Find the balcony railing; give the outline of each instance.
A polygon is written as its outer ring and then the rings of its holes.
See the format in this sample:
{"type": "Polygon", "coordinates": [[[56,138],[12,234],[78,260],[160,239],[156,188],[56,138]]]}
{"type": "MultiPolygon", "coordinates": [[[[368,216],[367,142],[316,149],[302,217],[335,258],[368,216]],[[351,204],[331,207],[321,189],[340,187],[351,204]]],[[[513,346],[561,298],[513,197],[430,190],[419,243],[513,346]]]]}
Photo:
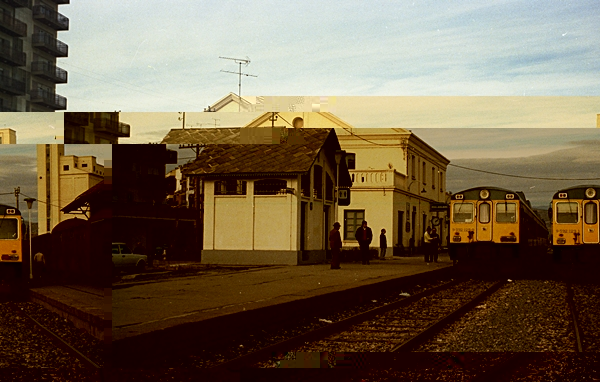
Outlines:
{"type": "Polygon", "coordinates": [[[50,0],[57,4],[70,4],[70,0],[50,0]]]}
{"type": "Polygon", "coordinates": [[[26,62],[26,56],[24,52],[17,49],[13,48],[8,44],[0,43],[0,60],[13,66],[25,66],[26,62]]]}
{"type": "Polygon", "coordinates": [[[89,124],[89,113],[85,112],[66,112],[64,116],[65,125],[66,124],[71,124],[79,126],[85,126],[89,124]]]}
{"type": "Polygon", "coordinates": [[[43,23],[51,27],[56,30],[68,30],[69,26],[69,19],[65,16],[56,11],[51,8],[44,5],[37,5],[33,7],[33,15],[34,19],[38,20],[43,23]]]}
{"type": "Polygon", "coordinates": [[[4,74],[0,74],[0,90],[6,93],[13,95],[25,95],[25,89],[26,87],[25,82],[4,74]]]}
{"type": "Polygon", "coordinates": [[[130,137],[130,125],[125,123],[120,122],[117,120],[106,117],[93,118],[94,129],[102,132],[106,132],[116,136],[123,137],[130,137]]]}
{"type": "Polygon", "coordinates": [[[31,70],[32,74],[46,79],[51,81],[55,83],[67,83],[67,71],[57,67],[55,65],[45,61],[34,61],[31,66],[31,70]]]}
{"type": "Polygon", "coordinates": [[[0,112],[16,112],[17,110],[15,108],[7,106],[0,105],[0,112]]]}
{"type": "Polygon", "coordinates": [[[32,90],[30,94],[30,101],[33,103],[37,103],[56,110],[66,110],[66,98],[55,93],[50,91],[38,89],[36,90],[32,90]]]}
{"type": "Polygon", "coordinates": [[[29,0],[0,0],[3,2],[16,8],[23,7],[30,8],[30,5],[29,0]]]}
{"type": "Polygon", "coordinates": [[[22,37],[26,37],[27,33],[27,26],[25,23],[18,20],[7,11],[3,9],[0,18],[1,22],[0,23],[0,30],[4,31],[4,32],[13,36],[22,37]]]}
{"type": "Polygon", "coordinates": [[[32,37],[32,44],[33,46],[42,50],[57,57],[68,57],[68,45],[56,39],[52,36],[46,33],[35,33],[32,37]]]}

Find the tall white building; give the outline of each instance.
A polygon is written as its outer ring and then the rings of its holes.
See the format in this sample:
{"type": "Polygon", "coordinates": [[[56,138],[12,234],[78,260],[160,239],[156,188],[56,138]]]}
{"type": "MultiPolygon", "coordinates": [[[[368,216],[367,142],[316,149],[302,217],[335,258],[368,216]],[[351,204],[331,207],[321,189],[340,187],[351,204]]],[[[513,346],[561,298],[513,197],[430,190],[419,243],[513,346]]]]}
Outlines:
{"type": "MultiPolygon", "coordinates": [[[[71,214],[64,214],[60,210],[82,193],[100,182],[104,179],[104,167],[96,162],[96,158],[92,156],[86,156],[64,155],[64,145],[56,144],[39,144],[37,149],[38,195],[39,206],[38,213],[39,234],[50,232],[59,222],[75,217],[71,214]]],[[[79,218],[86,218],[82,214],[79,218]]]]}

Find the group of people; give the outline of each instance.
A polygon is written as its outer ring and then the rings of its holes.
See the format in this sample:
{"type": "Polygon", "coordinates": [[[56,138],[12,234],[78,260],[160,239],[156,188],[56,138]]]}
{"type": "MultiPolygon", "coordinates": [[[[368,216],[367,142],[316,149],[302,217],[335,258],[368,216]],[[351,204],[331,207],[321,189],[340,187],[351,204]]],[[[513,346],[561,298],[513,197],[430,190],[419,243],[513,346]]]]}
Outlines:
{"type": "MultiPolygon", "coordinates": [[[[362,264],[365,265],[370,265],[370,261],[369,248],[373,238],[372,228],[368,227],[367,221],[362,221],[361,226],[355,231],[355,237],[359,244],[362,264]]],[[[341,236],[339,231],[340,227],[340,222],[335,222],[329,236],[330,247],[332,251],[331,269],[340,269],[340,254],[342,246],[341,236]]],[[[386,230],[382,228],[380,236],[380,250],[379,259],[385,259],[386,251],[387,247],[386,230]]]]}
{"type": "MultiPolygon", "coordinates": [[[[359,244],[361,256],[362,265],[370,265],[369,247],[373,238],[372,230],[368,226],[367,221],[362,221],[361,226],[355,231],[355,237],[359,244]]],[[[425,262],[429,264],[431,262],[438,262],[438,249],[441,245],[440,238],[435,228],[428,227],[424,235],[424,244],[425,262]]],[[[340,231],[341,226],[339,222],[335,222],[332,229],[329,234],[329,241],[332,254],[331,269],[340,269],[341,253],[342,243],[340,231]]],[[[380,249],[379,258],[385,260],[387,245],[386,230],[382,228],[380,236],[380,249]]]]}
{"type": "Polygon", "coordinates": [[[428,227],[425,232],[423,241],[424,245],[424,259],[427,264],[431,262],[438,262],[438,250],[441,244],[440,238],[437,232],[436,228],[432,228],[428,227]]]}

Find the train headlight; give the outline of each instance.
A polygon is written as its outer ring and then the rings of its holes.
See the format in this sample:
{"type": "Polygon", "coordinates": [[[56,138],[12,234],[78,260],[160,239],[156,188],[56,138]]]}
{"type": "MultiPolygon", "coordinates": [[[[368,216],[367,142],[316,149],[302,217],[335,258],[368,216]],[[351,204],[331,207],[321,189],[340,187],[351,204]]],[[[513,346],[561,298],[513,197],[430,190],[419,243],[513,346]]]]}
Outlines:
{"type": "Polygon", "coordinates": [[[460,242],[461,240],[461,238],[459,232],[455,232],[453,237],[452,240],[454,242],[460,242]]]}
{"type": "Polygon", "coordinates": [[[491,193],[487,190],[485,189],[482,190],[481,189],[479,194],[481,199],[485,199],[489,198],[490,194],[491,193]]]}
{"type": "Polygon", "coordinates": [[[566,239],[564,238],[558,238],[557,240],[557,244],[566,244],[566,239]]]}
{"type": "Polygon", "coordinates": [[[596,194],[596,190],[593,188],[588,188],[585,190],[585,194],[587,198],[594,198],[596,194]]]}

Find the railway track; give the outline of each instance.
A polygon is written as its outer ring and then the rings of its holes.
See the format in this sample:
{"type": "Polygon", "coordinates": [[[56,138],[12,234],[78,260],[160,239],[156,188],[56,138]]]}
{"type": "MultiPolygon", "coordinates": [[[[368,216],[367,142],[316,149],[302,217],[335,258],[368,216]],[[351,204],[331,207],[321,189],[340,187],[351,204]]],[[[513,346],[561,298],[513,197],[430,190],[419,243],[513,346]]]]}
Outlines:
{"type": "Polygon", "coordinates": [[[264,366],[275,360],[271,359],[272,354],[323,352],[386,352],[409,351],[430,338],[443,327],[474,307],[503,285],[504,281],[495,282],[475,281],[459,281],[455,280],[396,302],[367,311],[284,341],[219,365],[220,369],[237,369],[256,364],[264,366]]]}

